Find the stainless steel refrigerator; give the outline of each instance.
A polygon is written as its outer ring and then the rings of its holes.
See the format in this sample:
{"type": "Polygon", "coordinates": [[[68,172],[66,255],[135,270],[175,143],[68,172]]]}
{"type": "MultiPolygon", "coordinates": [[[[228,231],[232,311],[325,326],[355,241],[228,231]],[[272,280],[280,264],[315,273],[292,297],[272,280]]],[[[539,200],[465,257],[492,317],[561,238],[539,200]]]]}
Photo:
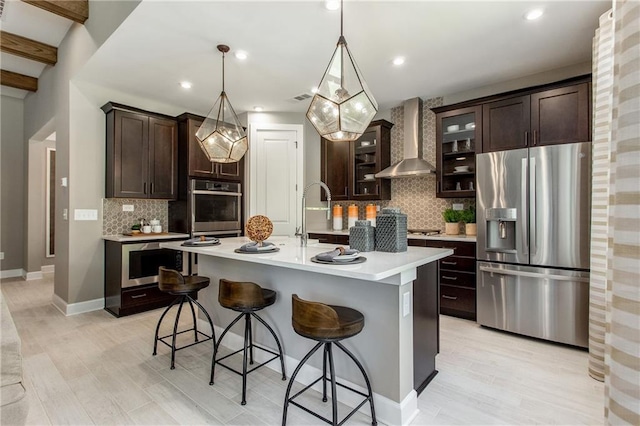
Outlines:
{"type": "Polygon", "coordinates": [[[582,143],[546,146],[481,154],[477,156],[477,274],[478,278],[477,299],[477,322],[482,325],[525,335],[583,347],[588,346],[588,319],[591,181],[591,143],[582,143]]]}

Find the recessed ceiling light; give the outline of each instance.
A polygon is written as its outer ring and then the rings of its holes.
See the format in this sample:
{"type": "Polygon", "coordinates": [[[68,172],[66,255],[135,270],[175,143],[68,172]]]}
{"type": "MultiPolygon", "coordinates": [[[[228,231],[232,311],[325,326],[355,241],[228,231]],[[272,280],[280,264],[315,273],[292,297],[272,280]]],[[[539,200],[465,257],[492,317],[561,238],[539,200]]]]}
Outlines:
{"type": "Polygon", "coordinates": [[[318,87],[313,87],[311,90],[312,93],[314,94],[318,92],[318,87]]]}
{"type": "Polygon", "coordinates": [[[393,59],[393,64],[397,66],[399,66],[405,63],[405,58],[403,57],[397,57],[393,59]]]}
{"type": "Polygon", "coordinates": [[[263,107],[259,106],[254,106],[253,109],[255,112],[261,112],[263,111],[263,107]]]}
{"type": "Polygon", "coordinates": [[[340,8],[340,1],[336,0],[329,0],[325,1],[325,8],[332,11],[337,10],[340,8]]]}
{"type": "Polygon", "coordinates": [[[525,14],[524,17],[527,20],[535,20],[541,17],[544,13],[543,9],[532,9],[525,14]]]}
{"type": "Polygon", "coordinates": [[[180,86],[185,89],[190,89],[192,87],[192,83],[187,81],[182,81],[181,83],[180,81],[180,86]]]}
{"type": "Polygon", "coordinates": [[[243,60],[247,59],[248,55],[245,51],[236,51],[235,53],[235,57],[238,59],[243,60]]]}

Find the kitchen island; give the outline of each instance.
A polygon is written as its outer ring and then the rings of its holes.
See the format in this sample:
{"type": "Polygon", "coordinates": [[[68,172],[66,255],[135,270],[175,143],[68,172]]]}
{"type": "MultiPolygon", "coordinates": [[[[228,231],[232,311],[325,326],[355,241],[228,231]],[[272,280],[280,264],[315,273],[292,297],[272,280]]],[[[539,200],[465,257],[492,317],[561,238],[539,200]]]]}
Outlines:
{"type": "MultiPolygon", "coordinates": [[[[310,260],[314,255],[334,249],[336,245],[311,243],[304,249],[296,238],[276,237],[268,239],[280,249],[273,253],[247,254],[235,253],[235,249],[250,241],[246,237],[221,239],[221,245],[205,247],[182,246],[180,242],[161,243],[162,247],[198,254],[198,275],[211,277],[211,285],[199,293],[199,298],[212,317],[218,333],[235,317],[236,313],[220,307],[217,300],[219,278],[241,281],[252,281],[278,292],[278,299],[274,305],[261,312],[261,316],[272,326],[281,339],[286,358],[287,375],[291,374],[295,366],[315,342],[297,335],[291,325],[291,295],[296,294],[304,299],[330,304],[347,306],[361,311],[365,317],[365,326],[362,333],[343,342],[361,361],[369,374],[373,389],[378,419],[385,424],[408,424],[417,413],[417,393],[435,374],[435,356],[437,352],[437,260],[452,254],[450,249],[411,247],[403,253],[363,252],[367,259],[364,263],[349,265],[331,265],[314,263],[310,260]],[[427,374],[418,384],[414,376],[414,342],[418,346],[426,344],[433,349],[426,361],[427,374]],[[414,311],[431,318],[432,333],[419,334],[430,318],[416,322],[416,336],[414,336],[414,311]]],[[[336,374],[342,380],[362,389],[364,384],[359,373],[343,354],[336,353],[336,374]]],[[[321,375],[321,356],[313,358],[296,378],[306,385],[321,375]]],[[[275,343],[260,326],[254,330],[254,341],[272,348],[275,343]]],[[[352,407],[359,402],[359,398],[347,392],[340,392],[340,401],[352,407]]],[[[229,340],[231,346],[242,341],[239,325],[234,339],[229,340]]],[[[415,366],[416,370],[425,370],[425,366],[419,361],[415,366]]],[[[278,368],[275,362],[269,367],[278,368]]]]}

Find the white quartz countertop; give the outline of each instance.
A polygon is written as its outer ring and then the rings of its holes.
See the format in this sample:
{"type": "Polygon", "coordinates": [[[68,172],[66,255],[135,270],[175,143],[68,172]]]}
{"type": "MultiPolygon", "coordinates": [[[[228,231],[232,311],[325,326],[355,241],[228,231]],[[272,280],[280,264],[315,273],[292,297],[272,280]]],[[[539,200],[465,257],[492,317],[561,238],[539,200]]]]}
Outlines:
{"type": "Polygon", "coordinates": [[[183,246],[181,242],[164,242],[159,245],[164,248],[169,248],[204,255],[281,267],[343,277],[372,281],[379,281],[392,276],[438,260],[453,254],[453,250],[447,249],[416,247],[408,247],[408,251],[397,253],[375,252],[363,252],[362,256],[367,258],[367,262],[350,265],[319,264],[312,262],[311,258],[320,253],[333,250],[337,245],[315,243],[310,241],[307,247],[300,247],[299,239],[286,237],[272,237],[268,241],[274,243],[280,250],[274,253],[244,254],[233,252],[238,248],[251,241],[247,237],[221,238],[221,244],[216,246],[201,247],[183,246]]]}
{"type": "Polygon", "coordinates": [[[121,234],[115,235],[103,235],[102,239],[106,240],[118,242],[138,242],[159,240],[174,239],[182,238],[186,239],[191,238],[189,234],[180,233],[156,234],[151,233],[149,234],[143,234],[139,236],[129,236],[121,234]]]}
{"type": "MultiPolygon", "coordinates": [[[[408,234],[408,239],[430,240],[453,241],[472,242],[476,243],[476,236],[456,235],[449,235],[443,234],[428,236],[424,235],[412,234],[408,234]]],[[[338,231],[332,230],[307,230],[308,233],[320,234],[339,235],[349,235],[349,230],[342,230],[338,231]]]]}

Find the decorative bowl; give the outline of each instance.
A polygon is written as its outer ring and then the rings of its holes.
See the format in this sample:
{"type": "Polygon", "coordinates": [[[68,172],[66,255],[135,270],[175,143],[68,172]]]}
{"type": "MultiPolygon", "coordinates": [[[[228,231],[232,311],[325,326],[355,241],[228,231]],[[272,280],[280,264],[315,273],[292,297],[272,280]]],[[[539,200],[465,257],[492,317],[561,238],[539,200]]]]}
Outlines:
{"type": "Polygon", "coordinates": [[[468,172],[470,170],[469,166],[457,166],[454,168],[456,172],[468,172]]]}
{"type": "Polygon", "coordinates": [[[375,178],[375,174],[365,174],[364,177],[365,180],[374,180],[375,178]]]}
{"type": "Polygon", "coordinates": [[[254,215],[248,219],[247,223],[245,228],[246,234],[251,240],[255,242],[259,245],[264,241],[269,238],[272,233],[273,229],[273,225],[269,218],[265,216],[261,215],[254,215]]]}
{"type": "Polygon", "coordinates": [[[454,132],[459,130],[460,129],[459,125],[449,125],[451,126],[447,126],[447,131],[450,132],[454,132]]]}
{"type": "Polygon", "coordinates": [[[475,123],[473,122],[469,123],[468,122],[465,126],[465,129],[469,130],[474,129],[475,129],[475,123]]]}
{"type": "Polygon", "coordinates": [[[370,146],[371,144],[371,142],[369,141],[361,141],[360,145],[363,146],[370,146]]]}

